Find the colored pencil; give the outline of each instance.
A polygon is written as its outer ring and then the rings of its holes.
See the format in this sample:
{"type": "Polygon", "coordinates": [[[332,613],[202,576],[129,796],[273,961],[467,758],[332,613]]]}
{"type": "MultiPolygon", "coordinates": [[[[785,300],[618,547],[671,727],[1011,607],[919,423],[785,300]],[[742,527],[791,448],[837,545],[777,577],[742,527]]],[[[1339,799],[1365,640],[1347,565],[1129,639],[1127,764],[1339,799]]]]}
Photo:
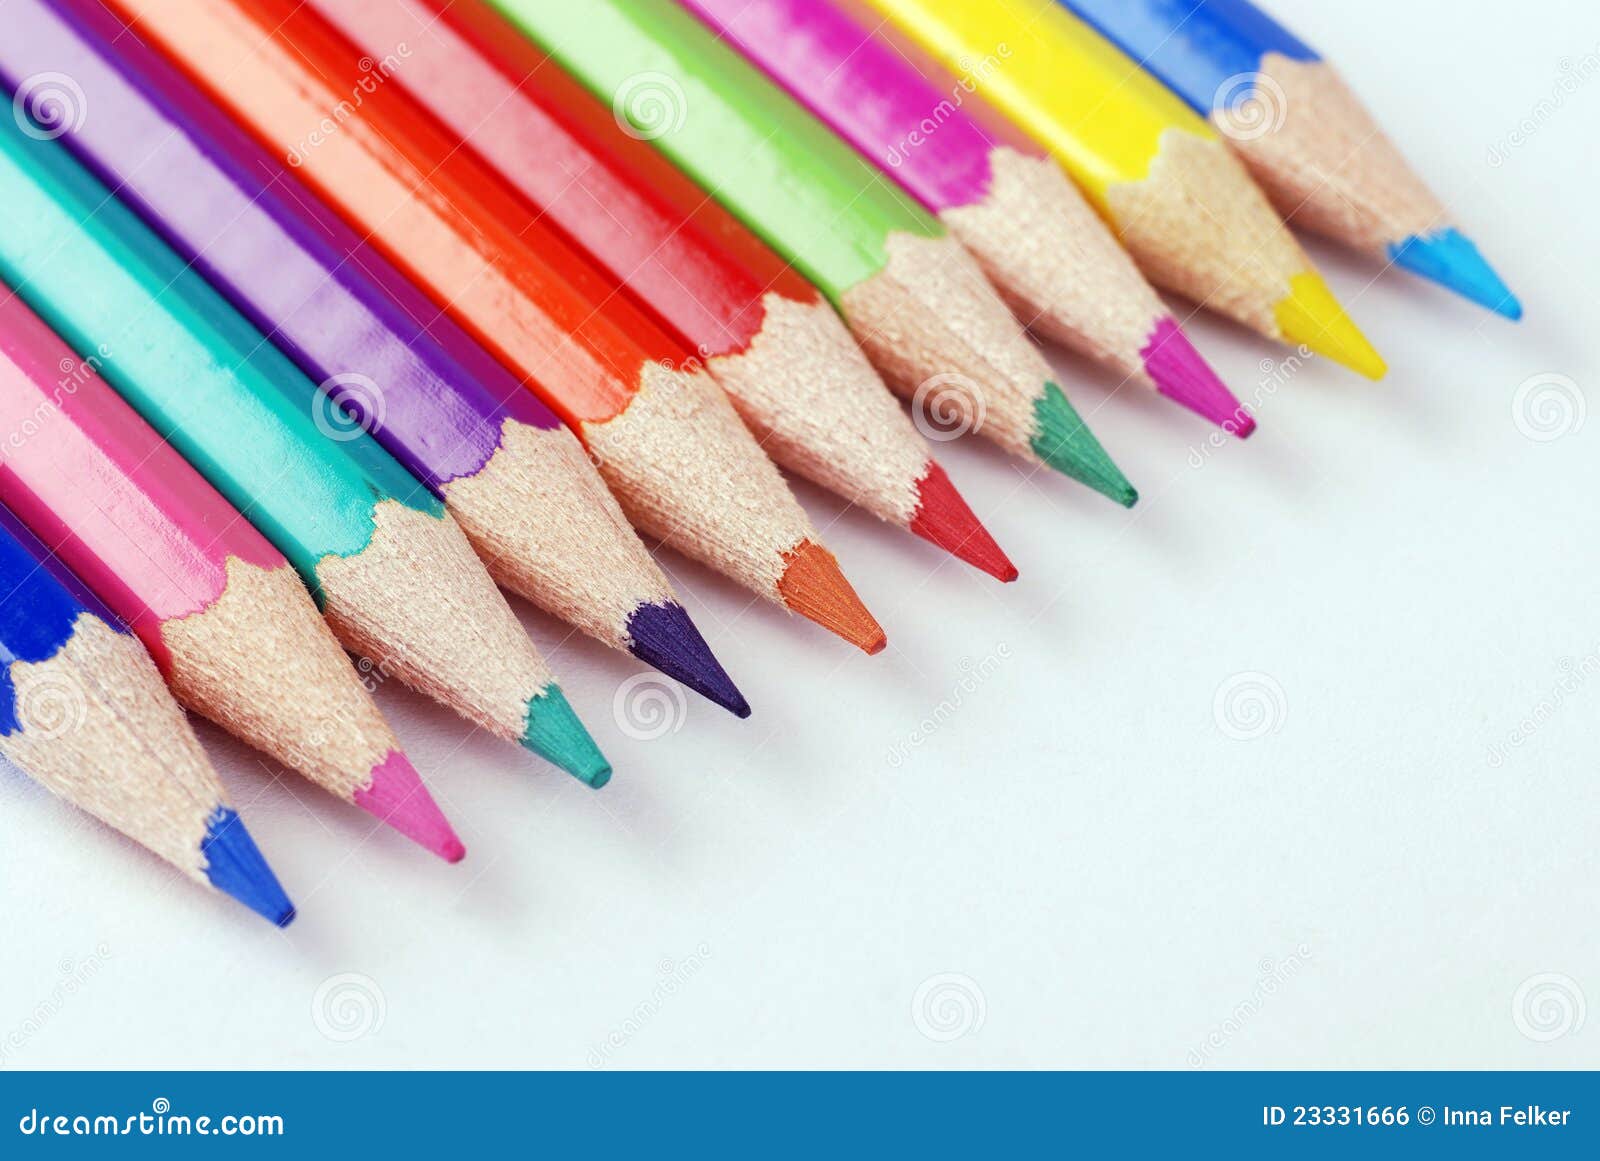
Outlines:
{"type": "Polygon", "coordinates": [[[457,860],[465,852],[288,561],[98,376],[99,352],[81,360],[24,302],[0,286],[0,496],[142,641],[182,703],[337,797],[358,806],[442,857],[457,860]]]}
{"type": "Polygon", "coordinates": [[[907,39],[855,5],[823,0],[684,0],[684,4],[935,215],[977,257],[987,276],[1034,329],[1167,396],[1244,438],[1255,423],[1196,351],[1151,286],[1052,157],[997,115],[907,39]]]}
{"type": "Polygon", "coordinates": [[[978,90],[1053,153],[1094,203],[1152,281],[1286,344],[1305,346],[1372,378],[1382,377],[1384,362],[1342,308],[1245,169],[1207,123],[1087,25],[1050,0],[866,0],[952,69],[962,70],[978,90]]]}
{"type": "Polygon", "coordinates": [[[1282,213],[1293,223],[1393,263],[1514,320],[1521,318],[1521,305],[1382,130],[1341,75],[1316,52],[1249,0],[1061,0],[1213,123],[1282,213]]]}
{"type": "Polygon", "coordinates": [[[56,142],[7,121],[0,130],[0,274],[75,350],[108,350],[102,373],[121,394],[297,566],[343,645],[492,732],[521,742],[593,786],[605,783],[610,771],[493,582],[440,502],[358,428],[342,431],[336,443],[314,420],[320,390],[56,142]]]}
{"type": "Polygon", "coordinates": [[[873,652],[884,646],[884,633],[860,602],[782,480],[714,382],[698,368],[684,369],[686,351],[608,287],[583,257],[523,205],[482,162],[463,150],[396,86],[381,79],[403,62],[360,64],[360,52],[295,0],[228,0],[199,7],[172,0],[119,0],[114,9],[133,20],[136,33],[157,43],[257,137],[296,161],[302,177],[507,366],[513,368],[583,438],[634,526],[873,652]]]}
{"type": "Polygon", "coordinates": [[[0,44],[0,74],[11,80],[46,71],[71,76],[98,116],[64,124],[61,140],[315,381],[335,386],[327,418],[341,427],[340,405],[416,476],[440,494],[499,583],[603,641],[662,669],[743,717],[750,712],[620,510],[578,441],[551,412],[425,298],[154,52],[134,39],[94,0],[11,0],[5,12],[14,34],[0,44]]]}
{"type": "Polygon", "coordinates": [[[949,420],[954,430],[973,430],[1032,463],[1043,462],[1130,506],[1137,495],[1074,411],[1044,361],[971,257],[932,216],[894,187],[824,126],[677,5],[633,0],[593,0],[581,5],[495,0],[496,7],[655,146],[829,296],[891,387],[912,400],[922,422],[949,420]]]}
{"type": "Polygon", "coordinates": [[[143,648],[10,512],[0,506],[0,752],[52,792],[123,833],[200,884],[228,894],[280,927],[292,922],[295,910],[226,796],[190,726],[143,648]]]}
{"type": "Polygon", "coordinates": [[[647,145],[624,134],[612,114],[484,5],[456,0],[321,0],[311,5],[367,54],[380,56],[402,41],[410,52],[393,79],[490,164],[527,202],[580,246],[608,278],[684,346],[695,349],[773,460],[1006,581],[1017,571],[977,520],[824,298],[784,262],[647,145]]]}

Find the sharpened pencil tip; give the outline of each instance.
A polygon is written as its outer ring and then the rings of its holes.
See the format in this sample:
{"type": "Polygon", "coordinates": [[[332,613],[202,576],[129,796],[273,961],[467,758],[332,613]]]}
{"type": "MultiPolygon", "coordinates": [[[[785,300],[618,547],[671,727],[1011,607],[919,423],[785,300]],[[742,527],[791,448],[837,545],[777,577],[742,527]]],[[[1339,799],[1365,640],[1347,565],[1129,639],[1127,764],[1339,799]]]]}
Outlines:
{"type": "Polygon", "coordinates": [[[629,638],[628,651],[636,657],[741,718],[750,717],[750,706],[723,668],[685,610],[675,601],[641,604],[630,614],[627,627],[629,638]]]}
{"type": "Polygon", "coordinates": [[[1125,507],[1131,507],[1137,502],[1138,494],[1054,382],[1047,382],[1034,403],[1035,431],[1031,441],[1033,450],[1047,465],[1082,483],[1125,507]]]}
{"type": "Polygon", "coordinates": [[[1318,274],[1308,271],[1292,277],[1288,295],[1277,304],[1275,310],[1276,320],[1286,342],[1292,345],[1302,345],[1315,353],[1323,355],[1373,380],[1381,379],[1388,371],[1385,362],[1336,300],[1331,290],[1318,274]]]}
{"type": "Polygon", "coordinates": [[[918,483],[918,507],[909,526],[911,531],[1002,582],[1013,582],[1018,576],[1017,569],[976,516],[937,462],[929,460],[924,474],[918,483]]]}
{"type": "Polygon", "coordinates": [[[231,896],[278,927],[287,927],[295,917],[296,911],[241,820],[232,808],[218,806],[208,820],[206,834],[200,845],[206,862],[205,873],[213,887],[231,896]]]}
{"type": "Polygon", "coordinates": [[[786,606],[870,654],[878,653],[886,647],[886,635],[844,576],[833,553],[807,538],[784,555],[786,567],[777,587],[786,606]]]}
{"type": "Polygon", "coordinates": [[[354,794],[355,804],[399,832],[450,863],[460,862],[465,854],[465,848],[423,784],[419,774],[409,760],[398,751],[390,751],[383,761],[372,769],[370,785],[354,794]]]}
{"type": "Polygon", "coordinates": [[[1472,241],[1451,226],[1434,233],[1410,236],[1398,243],[1389,243],[1388,254],[1394,263],[1412,273],[1431,280],[1471,301],[1514,321],[1520,320],[1523,312],[1521,304],[1477,249],[1472,241]]]}
{"type": "Polygon", "coordinates": [[[572,775],[592,788],[599,789],[610,781],[612,769],[558,686],[552,683],[528,701],[526,715],[526,726],[522,740],[524,746],[572,775]]]}
{"type": "Polygon", "coordinates": [[[1255,428],[1255,421],[1244,409],[1237,398],[1220,379],[1171,317],[1164,317],[1157,322],[1140,354],[1146,371],[1160,393],[1240,438],[1247,438],[1255,428]]]}

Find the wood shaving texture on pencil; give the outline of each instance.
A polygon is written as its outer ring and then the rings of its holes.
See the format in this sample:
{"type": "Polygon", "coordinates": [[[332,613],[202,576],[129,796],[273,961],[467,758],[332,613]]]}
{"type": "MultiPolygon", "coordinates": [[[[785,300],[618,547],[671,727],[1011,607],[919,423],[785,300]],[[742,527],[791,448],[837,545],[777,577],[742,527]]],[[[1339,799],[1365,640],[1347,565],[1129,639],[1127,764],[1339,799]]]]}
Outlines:
{"type": "Polygon", "coordinates": [[[208,834],[208,821],[223,796],[188,722],[166,691],[159,674],[136,638],[115,631],[98,617],[84,613],[77,618],[72,635],[52,658],[37,662],[14,661],[10,672],[22,728],[0,739],[0,751],[53,792],[143,844],[209,890],[202,845],[208,834]],[[29,723],[29,707],[50,707],[50,723],[29,723]]]}
{"type": "Polygon", "coordinates": [[[707,365],[729,392],[734,405],[761,445],[781,465],[862,506],[888,522],[906,527],[920,504],[915,484],[926,473],[929,456],[919,436],[829,304],[821,300],[805,304],[773,292],[763,297],[764,323],[745,352],[714,357],[707,365]]]}
{"type": "Polygon", "coordinates": [[[585,423],[583,432],[605,478],[634,526],[776,601],[783,602],[777,586],[786,566],[782,555],[816,534],[775,467],[761,452],[723,392],[706,371],[683,371],[648,362],[641,370],[638,391],[623,411],[604,423],[585,423]]]}
{"type": "Polygon", "coordinates": [[[172,659],[168,683],[183,704],[295,769],[326,790],[349,802],[370,783],[372,769],[400,747],[295,573],[287,566],[265,570],[232,557],[227,561],[227,586],[207,610],[163,623],[162,636],[172,659]]]}
{"type": "Polygon", "coordinates": [[[352,652],[369,658],[405,682],[500,737],[519,741],[526,728],[527,701],[550,685],[554,678],[499,592],[491,582],[459,526],[447,515],[437,518],[389,499],[373,506],[374,534],[365,549],[348,557],[327,556],[316,569],[326,597],[325,615],[336,636],[352,652]]]}
{"type": "Polygon", "coordinates": [[[502,427],[500,446],[477,476],[449,481],[443,490],[449,507],[497,582],[554,615],[615,648],[626,649],[628,620],[640,604],[674,602],[673,590],[627,520],[617,502],[591,467],[581,443],[565,428],[542,430],[507,418],[502,427]]]}

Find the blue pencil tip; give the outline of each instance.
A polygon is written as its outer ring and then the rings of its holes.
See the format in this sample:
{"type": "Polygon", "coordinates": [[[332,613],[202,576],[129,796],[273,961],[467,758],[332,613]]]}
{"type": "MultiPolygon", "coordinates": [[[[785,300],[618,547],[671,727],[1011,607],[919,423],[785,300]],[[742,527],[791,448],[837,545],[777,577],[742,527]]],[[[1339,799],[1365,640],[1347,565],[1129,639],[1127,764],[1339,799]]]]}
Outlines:
{"type": "Polygon", "coordinates": [[[612,775],[612,769],[558,686],[551,684],[528,702],[523,745],[595,789],[605,787],[612,775]]]}
{"type": "Polygon", "coordinates": [[[219,806],[208,821],[207,833],[201,845],[206,862],[206,874],[214,887],[234,898],[279,927],[286,927],[295,918],[295,910],[236,812],[230,808],[219,806]]]}
{"type": "Polygon", "coordinates": [[[639,605],[630,616],[627,629],[630,638],[629,653],[743,719],[752,713],[749,704],[727,675],[685,610],[676,602],[639,605]]]}
{"type": "Polygon", "coordinates": [[[1424,236],[1413,235],[1401,242],[1389,244],[1389,255],[1396,264],[1413,273],[1431,280],[1515,322],[1522,317],[1522,306],[1469,239],[1452,227],[1424,236]]]}

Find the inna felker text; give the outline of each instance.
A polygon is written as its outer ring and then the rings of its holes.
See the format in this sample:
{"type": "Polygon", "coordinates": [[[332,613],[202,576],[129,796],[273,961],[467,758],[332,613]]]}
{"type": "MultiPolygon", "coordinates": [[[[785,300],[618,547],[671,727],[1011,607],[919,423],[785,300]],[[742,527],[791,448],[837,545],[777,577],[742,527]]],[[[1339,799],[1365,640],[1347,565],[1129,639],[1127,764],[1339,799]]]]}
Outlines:
{"type": "Polygon", "coordinates": [[[1539,1105],[1501,1106],[1497,1110],[1488,1108],[1458,1108],[1446,1105],[1437,1110],[1430,1106],[1353,1106],[1331,1105],[1285,1106],[1262,1106],[1262,1124],[1266,1126],[1317,1127],[1359,1126],[1398,1127],[1412,1124],[1477,1127],[1490,1126],[1540,1128],[1558,1128],[1570,1125],[1571,1109],[1547,1109],[1539,1105]]]}

